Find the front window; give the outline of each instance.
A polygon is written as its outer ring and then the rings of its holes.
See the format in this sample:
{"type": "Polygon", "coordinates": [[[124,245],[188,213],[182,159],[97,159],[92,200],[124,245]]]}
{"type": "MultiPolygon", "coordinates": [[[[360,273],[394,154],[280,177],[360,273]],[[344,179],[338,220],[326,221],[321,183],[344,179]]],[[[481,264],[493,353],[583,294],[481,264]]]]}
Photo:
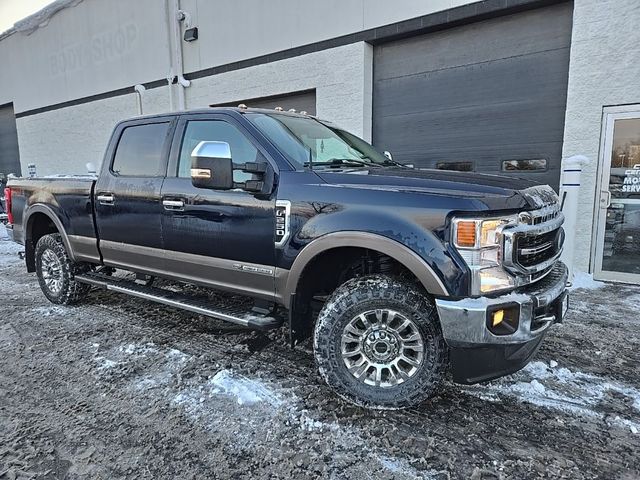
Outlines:
{"type": "Polygon", "coordinates": [[[281,150],[296,167],[330,168],[334,166],[369,166],[395,165],[397,164],[375,150],[372,146],[355,136],[341,129],[330,126],[315,119],[282,114],[264,114],[252,113],[247,115],[251,122],[281,150]]]}

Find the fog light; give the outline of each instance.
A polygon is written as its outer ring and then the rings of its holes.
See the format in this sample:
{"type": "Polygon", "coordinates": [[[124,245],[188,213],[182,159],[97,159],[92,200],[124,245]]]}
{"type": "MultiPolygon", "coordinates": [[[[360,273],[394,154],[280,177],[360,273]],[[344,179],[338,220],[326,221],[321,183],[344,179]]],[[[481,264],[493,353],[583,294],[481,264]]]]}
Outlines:
{"type": "Polygon", "coordinates": [[[510,335],[518,331],[520,311],[520,306],[514,302],[513,304],[501,305],[490,308],[487,312],[487,327],[492,334],[499,336],[506,335],[510,335]]]}
{"type": "Polygon", "coordinates": [[[504,318],[504,311],[505,310],[501,309],[494,312],[493,311],[492,320],[492,326],[495,327],[501,323],[503,323],[502,322],[504,318]]]}

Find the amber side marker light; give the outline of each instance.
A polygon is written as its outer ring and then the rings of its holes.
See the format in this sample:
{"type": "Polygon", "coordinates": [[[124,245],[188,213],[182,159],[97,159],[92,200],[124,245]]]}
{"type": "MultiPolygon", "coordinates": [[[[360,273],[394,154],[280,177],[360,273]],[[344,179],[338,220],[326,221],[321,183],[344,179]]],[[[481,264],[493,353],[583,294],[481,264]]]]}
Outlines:
{"type": "Polygon", "coordinates": [[[472,221],[458,221],[456,229],[456,245],[460,247],[475,247],[476,243],[476,222],[472,221]]]}

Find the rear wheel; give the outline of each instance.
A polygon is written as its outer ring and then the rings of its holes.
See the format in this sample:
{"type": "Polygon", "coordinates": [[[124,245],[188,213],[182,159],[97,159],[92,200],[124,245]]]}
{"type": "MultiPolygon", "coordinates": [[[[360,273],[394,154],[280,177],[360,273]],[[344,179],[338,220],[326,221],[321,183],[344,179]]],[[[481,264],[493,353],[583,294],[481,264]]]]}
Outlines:
{"type": "Polygon", "coordinates": [[[355,404],[372,408],[388,409],[409,407],[420,403],[433,395],[441,384],[447,365],[448,351],[441,332],[435,306],[418,288],[407,282],[383,275],[373,275],[350,280],[340,286],[328,300],[319,315],[314,334],[314,352],[320,372],[328,384],[342,397],[355,404]]]}
{"type": "Polygon", "coordinates": [[[60,234],[47,234],[38,240],[35,250],[36,271],[41,289],[46,297],[53,303],[67,305],[76,303],[84,297],[90,289],[88,285],[75,282],[75,274],[81,272],[81,267],[69,259],[60,234]]]}

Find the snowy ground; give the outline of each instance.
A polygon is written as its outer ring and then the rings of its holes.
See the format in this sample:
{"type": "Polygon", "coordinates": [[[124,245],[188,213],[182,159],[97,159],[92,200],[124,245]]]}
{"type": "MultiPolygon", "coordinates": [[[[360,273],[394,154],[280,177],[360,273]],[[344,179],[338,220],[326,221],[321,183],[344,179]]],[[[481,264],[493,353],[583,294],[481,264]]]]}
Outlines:
{"type": "Polygon", "coordinates": [[[49,305],[41,294],[34,276],[27,273],[17,255],[19,248],[3,239],[0,228],[0,293],[2,304],[0,327],[0,478],[341,478],[370,479],[523,478],[640,478],[640,288],[598,285],[583,277],[573,291],[571,312],[563,326],[554,328],[534,362],[518,374],[485,385],[461,388],[450,384],[433,400],[410,411],[374,412],[353,407],[336,397],[318,378],[309,349],[289,350],[283,331],[264,335],[114,294],[94,292],[86,303],[74,308],[49,305]]]}

